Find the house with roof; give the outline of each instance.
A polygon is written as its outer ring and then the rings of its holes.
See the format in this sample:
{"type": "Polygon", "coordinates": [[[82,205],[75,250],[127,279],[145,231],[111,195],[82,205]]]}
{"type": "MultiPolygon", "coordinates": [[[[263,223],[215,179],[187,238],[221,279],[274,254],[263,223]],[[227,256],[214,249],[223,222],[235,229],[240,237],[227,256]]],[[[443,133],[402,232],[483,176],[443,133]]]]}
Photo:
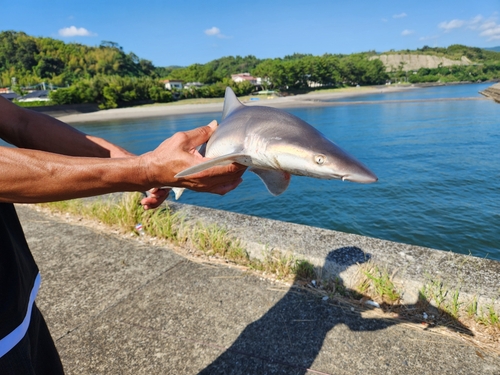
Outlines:
{"type": "Polygon", "coordinates": [[[232,80],[237,83],[247,81],[254,85],[258,85],[259,83],[260,78],[257,78],[250,75],[250,73],[240,73],[238,74],[232,74],[231,77],[232,80]]]}
{"type": "Polygon", "coordinates": [[[164,80],[163,82],[165,86],[165,89],[170,90],[174,89],[181,90],[183,89],[183,85],[184,81],[180,80],[164,80]]]}

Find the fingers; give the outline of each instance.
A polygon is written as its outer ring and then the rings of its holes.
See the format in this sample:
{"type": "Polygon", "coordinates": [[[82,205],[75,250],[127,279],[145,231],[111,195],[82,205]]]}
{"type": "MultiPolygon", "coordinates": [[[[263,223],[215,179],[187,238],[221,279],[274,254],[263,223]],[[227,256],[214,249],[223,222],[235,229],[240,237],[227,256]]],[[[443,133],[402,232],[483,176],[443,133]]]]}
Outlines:
{"type": "Polygon", "coordinates": [[[230,184],[223,185],[213,190],[212,193],[222,195],[224,195],[229,192],[233,190],[239,186],[243,181],[240,177],[239,179],[234,182],[230,184]]]}
{"type": "MultiPolygon", "coordinates": [[[[175,178],[176,174],[205,160],[203,156],[196,151],[196,147],[206,142],[217,128],[217,121],[212,121],[209,125],[184,132],[177,133],[162,143],[157,149],[152,152],[141,155],[143,168],[150,186],[168,186],[184,188],[200,192],[208,192],[223,195],[237,187],[242,182],[241,175],[247,170],[245,166],[234,164],[214,167],[198,173],[181,178],[175,178]]],[[[159,198],[152,196],[153,201],[143,200],[145,207],[152,208],[162,203],[159,198]]]]}
{"type": "Polygon", "coordinates": [[[208,140],[216,129],[218,125],[216,120],[213,120],[209,125],[201,127],[189,131],[183,132],[187,138],[188,143],[187,145],[189,149],[193,149],[204,143],[208,141],[208,140]]]}
{"type": "Polygon", "coordinates": [[[241,177],[245,171],[247,167],[236,164],[230,164],[232,165],[214,167],[202,172],[182,178],[178,179],[181,185],[195,191],[202,192],[208,192],[223,195],[237,187],[242,181],[241,177]]]}
{"type": "Polygon", "coordinates": [[[159,207],[167,198],[169,194],[170,190],[171,189],[161,188],[162,189],[157,188],[153,188],[147,192],[148,196],[142,199],[140,203],[142,203],[141,204],[145,210],[153,209],[159,207]]]}

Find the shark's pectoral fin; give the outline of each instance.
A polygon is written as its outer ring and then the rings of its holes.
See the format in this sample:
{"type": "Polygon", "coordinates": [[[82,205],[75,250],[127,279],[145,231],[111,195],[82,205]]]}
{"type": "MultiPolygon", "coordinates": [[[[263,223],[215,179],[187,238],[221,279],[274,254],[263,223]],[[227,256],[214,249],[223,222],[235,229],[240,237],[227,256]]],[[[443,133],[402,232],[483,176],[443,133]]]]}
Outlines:
{"type": "Polygon", "coordinates": [[[275,196],[282,194],[287,188],[290,182],[291,176],[289,173],[283,171],[277,170],[268,170],[256,168],[251,168],[250,171],[258,175],[263,182],[266,186],[269,192],[275,196]]]}
{"type": "Polygon", "coordinates": [[[251,157],[245,154],[230,154],[221,156],[207,161],[186,169],[175,175],[175,178],[179,178],[188,176],[193,174],[198,173],[215,166],[220,166],[227,165],[233,163],[237,163],[245,165],[249,165],[251,162],[251,157]]]}
{"type": "Polygon", "coordinates": [[[173,188],[170,190],[172,190],[175,196],[175,200],[178,200],[181,196],[183,193],[185,189],[186,188],[173,188]]]}

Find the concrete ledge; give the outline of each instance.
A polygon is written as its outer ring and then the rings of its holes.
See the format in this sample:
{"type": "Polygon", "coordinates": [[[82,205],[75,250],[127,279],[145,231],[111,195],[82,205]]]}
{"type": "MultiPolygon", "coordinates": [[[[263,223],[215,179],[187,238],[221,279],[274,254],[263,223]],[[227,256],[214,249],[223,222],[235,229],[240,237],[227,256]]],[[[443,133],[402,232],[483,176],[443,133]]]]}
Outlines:
{"type": "Polygon", "coordinates": [[[395,280],[404,292],[403,303],[416,303],[419,291],[426,282],[439,281],[451,292],[459,288],[463,301],[477,296],[480,303],[494,303],[499,307],[500,291],[500,262],[427,248],[302,225],[184,204],[169,201],[169,206],[175,211],[181,213],[189,221],[216,224],[229,230],[232,235],[240,240],[252,257],[262,258],[266,250],[276,249],[282,252],[290,252],[297,256],[308,260],[321,269],[324,275],[340,275],[346,287],[352,288],[357,281],[358,265],[369,260],[395,273],[395,280]]]}

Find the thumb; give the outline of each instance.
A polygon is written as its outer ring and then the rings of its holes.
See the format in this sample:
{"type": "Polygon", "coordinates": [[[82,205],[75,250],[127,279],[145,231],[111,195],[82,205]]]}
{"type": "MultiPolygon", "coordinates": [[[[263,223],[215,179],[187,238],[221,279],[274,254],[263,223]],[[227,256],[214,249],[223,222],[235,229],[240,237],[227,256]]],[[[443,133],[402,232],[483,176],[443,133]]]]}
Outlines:
{"type": "Polygon", "coordinates": [[[201,127],[185,132],[189,139],[189,148],[195,148],[204,143],[208,141],[211,136],[216,130],[218,125],[216,120],[213,120],[209,125],[201,127]]]}

